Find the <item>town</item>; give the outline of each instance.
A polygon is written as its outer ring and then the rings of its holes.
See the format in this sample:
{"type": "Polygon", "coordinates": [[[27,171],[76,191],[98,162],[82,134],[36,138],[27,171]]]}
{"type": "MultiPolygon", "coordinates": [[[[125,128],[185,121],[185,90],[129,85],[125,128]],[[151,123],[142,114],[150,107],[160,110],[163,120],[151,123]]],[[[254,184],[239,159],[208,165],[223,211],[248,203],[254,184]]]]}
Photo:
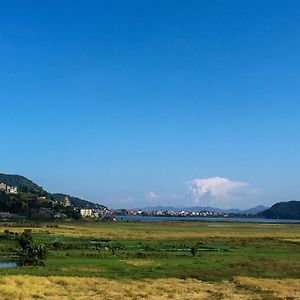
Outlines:
{"type": "MultiPolygon", "coordinates": [[[[63,206],[68,207],[73,207],[73,209],[79,212],[81,217],[86,218],[111,218],[112,216],[112,210],[104,206],[101,206],[101,208],[96,208],[98,209],[92,208],[80,208],[72,205],[70,200],[68,196],[66,196],[63,201],[62,204],[63,206]]],[[[57,201],[52,201],[53,205],[57,205],[60,203],[57,201]]]]}
{"type": "Polygon", "coordinates": [[[226,212],[204,211],[180,210],[181,211],[171,210],[152,210],[132,209],[118,209],[114,210],[114,215],[118,215],[139,216],[155,216],[162,217],[160,216],[173,217],[228,217],[232,214],[224,213],[226,212]]]}
{"type": "MultiPolygon", "coordinates": [[[[52,207],[41,207],[38,214],[45,215],[56,218],[67,218],[67,216],[63,213],[55,211],[55,207],[60,206],[64,207],[79,213],[81,217],[87,219],[89,218],[94,219],[98,218],[103,219],[109,219],[113,218],[113,214],[112,210],[104,206],[99,205],[99,208],[90,208],[89,209],[88,204],[86,208],[78,207],[72,204],[69,197],[67,196],[66,195],[62,201],[55,200],[51,200],[50,198],[49,203],[50,202],[52,207]]],[[[46,200],[46,197],[39,197],[39,200],[46,200]]]]}

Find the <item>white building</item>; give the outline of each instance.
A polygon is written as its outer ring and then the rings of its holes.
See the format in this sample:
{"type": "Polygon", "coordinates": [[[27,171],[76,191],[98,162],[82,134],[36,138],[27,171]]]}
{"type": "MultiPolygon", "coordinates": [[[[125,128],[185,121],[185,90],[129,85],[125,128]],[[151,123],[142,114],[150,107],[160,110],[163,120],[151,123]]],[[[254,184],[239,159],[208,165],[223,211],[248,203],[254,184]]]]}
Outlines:
{"type": "Polygon", "coordinates": [[[83,217],[91,217],[92,215],[92,209],[80,209],[80,215],[83,217]]]}
{"type": "Polygon", "coordinates": [[[71,206],[71,201],[70,203],[69,197],[64,197],[63,204],[65,207],[71,206]]]}
{"type": "Polygon", "coordinates": [[[2,183],[0,183],[0,191],[6,191],[6,186],[7,188],[6,184],[2,183]]]}
{"type": "Polygon", "coordinates": [[[11,186],[6,186],[6,192],[10,194],[17,194],[18,192],[18,191],[17,187],[11,186]]]}

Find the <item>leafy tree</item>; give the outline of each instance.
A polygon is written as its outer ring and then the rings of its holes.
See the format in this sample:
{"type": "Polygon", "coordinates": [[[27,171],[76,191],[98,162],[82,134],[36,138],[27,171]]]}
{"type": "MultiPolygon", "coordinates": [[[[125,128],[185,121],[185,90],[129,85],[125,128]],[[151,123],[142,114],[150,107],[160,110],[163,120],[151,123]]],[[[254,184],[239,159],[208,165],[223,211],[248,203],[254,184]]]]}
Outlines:
{"type": "Polygon", "coordinates": [[[20,245],[22,249],[26,248],[28,246],[33,243],[33,238],[31,234],[31,230],[29,229],[25,229],[24,231],[18,238],[19,245],[20,245]]]}
{"type": "Polygon", "coordinates": [[[20,250],[19,255],[18,265],[20,266],[33,265],[37,265],[39,266],[44,265],[44,261],[47,257],[48,252],[47,247],[43,244],[39,244],[35,243],[31,234],[31,230],[24,230],[24,232],[18,237],[18,241],[21,248],[21,252],[20,250]]]}

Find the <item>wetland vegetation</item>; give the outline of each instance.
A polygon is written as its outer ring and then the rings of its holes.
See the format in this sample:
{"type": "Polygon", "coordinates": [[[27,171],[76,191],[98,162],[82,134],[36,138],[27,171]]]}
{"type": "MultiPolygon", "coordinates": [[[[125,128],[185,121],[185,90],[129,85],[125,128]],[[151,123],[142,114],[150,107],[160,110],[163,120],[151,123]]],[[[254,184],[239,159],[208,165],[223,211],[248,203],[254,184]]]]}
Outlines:
{"type": "Polygon", "coordinates": [[[20,224],[9,223],[0,225],[2,229],[0,251],[2,261],[17,259],[20,248],[19,238],[25,229],[31,229],[31,234],[37,244],[45,246],[49,252],[44,266],[28,266],[13,268],[0,268],[0,292],[8,298],[22,296],[22,289],[14,282],[19,280],[24,286],[29,282],[34,285],[40,283],[45,286],[45,293],[50,291],[48,285],[53,285],[53,293],[48,295],[41,293],[40,297],[46,299],[54,299],[61,296],[72,297],[78,296],[87,298],[101,299],[101,293],[106,295],[104,299],[112,299],[123,293],[125,298],[129,295],[138,299],[143,293],[143,288],[136,290],[131,285],[139,285],[147,290],[143,297],[148,299],[170,297],[184,299],[183,295],[188,299],[226,299],[235,294],[247,299],[283,299],[288,295],[289,299],[296,299],[300,294],[300,224],[277,224],[186,222],[159,223],[99,222],[100,223],[20,224]],[[73,280],[85,282],[87,288],[94,281],[95,287],[85,295],[81,295],[82,290],[75,289],[73,280]],[[96,282],[106,286],[108,290],[98,290],[96,282]],[[167,292],[159,292],[160,285],[169,287],[167,292]],[[7,284],[4,290],[4,282],[11,282],[12,291],[7,284]],[[201,287],[206,287],[210,292],[205,292],[201,287]]]}

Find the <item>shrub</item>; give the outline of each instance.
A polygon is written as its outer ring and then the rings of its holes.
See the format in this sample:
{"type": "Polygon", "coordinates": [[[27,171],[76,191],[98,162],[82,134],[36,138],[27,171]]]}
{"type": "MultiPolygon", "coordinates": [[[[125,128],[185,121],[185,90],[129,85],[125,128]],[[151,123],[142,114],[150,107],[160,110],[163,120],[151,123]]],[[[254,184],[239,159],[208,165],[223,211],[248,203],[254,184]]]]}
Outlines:
{"type": "Polygon", "coordinates": [[[191,249],[191,253],[193,257],[195,257],[197,253],[197,249],[198,251],[197,247],[192,247],[191,249]]]}
{"type": "Polygon", "coordinates": [[[65,248],[64,247],[64,246],[63,242],[59,241],[54,241],[52,245],[54,250],[57,250],[65,248]]]}

